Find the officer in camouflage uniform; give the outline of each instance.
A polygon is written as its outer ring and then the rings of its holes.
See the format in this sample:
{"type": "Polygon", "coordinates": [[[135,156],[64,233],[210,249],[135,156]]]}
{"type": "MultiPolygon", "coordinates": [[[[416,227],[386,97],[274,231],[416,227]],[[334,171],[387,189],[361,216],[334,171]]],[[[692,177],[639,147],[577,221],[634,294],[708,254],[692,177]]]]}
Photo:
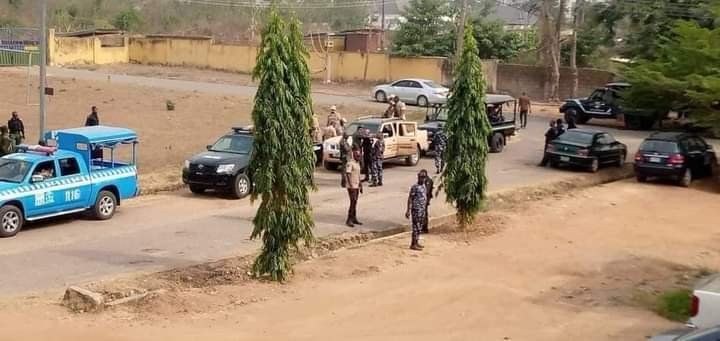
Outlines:
{"type": "Polygon", "coordinates": [[[9,131],[7,126],[0,126],[0,157],[13,153],[14,153],[15,149],[15,145],[13,141],[9,135],[9,131]]]}
{"type": "Polygon", "coordinates": [[[408,199],[406,215],[405,215],[408,219],[412,218],[412,236],[410,249],[415,250],[422,250],[423,248],[419,241],[420,234],[422,230],[424,221],[427,216],[427,197],[428,199],[426,183],[427,175],[427,170],[421,170],[418,174],[418,182],[411,187],[408,199]]]}
{"type": "Polygon", "coordinates": [[[346,177],[345,175],[346,167],[352,152],[352,146],[348,142],[348,137],[347,133],[343,132],[342,137],[339,144],[339,149],[340,153],[339,158],[341,162],[341,169],[340,167],[341,175],[341,185],[344,189],[346,186],[346,177]]]}
{"type": "Polygon", "coordinates": [[[447,137],[441,128],[434,134],[432,141],[435,155],[434,160],[435,165],[437,174],[441,173],[443,170],[445,165],[444,158],[444,150],[446,149],[448,141],[447,137]]]}
{"type": "Polygon", "coordinates": [[[384,137],[382,132],[377,133],[375,142],[372,147],[372,160],[371,171],[372,175],[370,187],[383,186],[383,163],[385,148],[384,137]]]}
{"type": "Polygon", "coordinates": [[[425,184],[427,193],[426,209],[426,213],[422,224],[421,233],[425,234],[429,233],[429,208],[431,201],[433,198],[434,182],[432,178],[428,176],[426,176],[425,184]]]}

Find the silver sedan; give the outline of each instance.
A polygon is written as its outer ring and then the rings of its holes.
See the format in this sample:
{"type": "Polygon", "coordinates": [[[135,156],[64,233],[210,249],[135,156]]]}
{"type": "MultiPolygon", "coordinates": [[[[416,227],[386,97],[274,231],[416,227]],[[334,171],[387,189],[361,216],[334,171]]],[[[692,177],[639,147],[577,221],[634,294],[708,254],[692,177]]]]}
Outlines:
{"type": "Polygon", "coordinates": [[[387,102],[389,95],[395,95],[399,97],[401,101],[410,104],[415,104],[419,106],[428,106],[434,104],[442,104],[446,103],[449,93],[449,89],[434,82],[435,81],[424,79],[402,79],[389,84],[379,85],[374,88],[370,97],[379,102],[387,102]]]}

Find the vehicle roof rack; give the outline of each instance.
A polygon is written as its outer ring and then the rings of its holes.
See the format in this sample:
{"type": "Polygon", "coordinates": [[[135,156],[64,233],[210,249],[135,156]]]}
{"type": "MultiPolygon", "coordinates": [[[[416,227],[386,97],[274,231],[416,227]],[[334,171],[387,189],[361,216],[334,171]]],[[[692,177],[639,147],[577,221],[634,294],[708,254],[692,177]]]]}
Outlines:
{"type": "Polygon", "coordinates": [[[28,145],[23,144],[16,146],[16,153],[33,153],[48,156],[50,156],[57,152],[57,147],[44,146],[36,145],[28,145]]]}
{"type": "Polygon", "coordinates": [[[233,132],[236,133],[241,133],[250,134],[254,133],[254,129],[255,130],[253,125],[249,125],[247,126],[242,126],[244,127],[237,126],[232,128],[233,132]]]}

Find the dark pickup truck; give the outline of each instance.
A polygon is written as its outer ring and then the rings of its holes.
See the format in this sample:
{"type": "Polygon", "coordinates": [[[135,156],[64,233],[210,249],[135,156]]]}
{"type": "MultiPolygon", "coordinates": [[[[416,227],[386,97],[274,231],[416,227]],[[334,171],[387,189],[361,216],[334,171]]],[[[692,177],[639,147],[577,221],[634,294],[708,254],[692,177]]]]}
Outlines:
{"type": "MultiPolygon", "coordinates": [[[[486,108],[492,128],[492,132],[488,138],[488,144],[490,148],[490,152],[497,153],[502,152],[509,138],[514,135],[516,131],[517,100],[509,95],[487,94],[485,100],[486,108]],[[512,118],[506,117],[503,110],[506,106],[511,108],[512,118]],[[492,112],[496,112],[493,116],[492,112]]],[[[443,128],[447,119],[447,107],[443,106],[435,106],[428,114],[426,118],[426,122],[418,127],[418,129],[427,131],[427,136],[429,144],[428,150],[433,150],[432,140],[435,132],[443,128]]]]}

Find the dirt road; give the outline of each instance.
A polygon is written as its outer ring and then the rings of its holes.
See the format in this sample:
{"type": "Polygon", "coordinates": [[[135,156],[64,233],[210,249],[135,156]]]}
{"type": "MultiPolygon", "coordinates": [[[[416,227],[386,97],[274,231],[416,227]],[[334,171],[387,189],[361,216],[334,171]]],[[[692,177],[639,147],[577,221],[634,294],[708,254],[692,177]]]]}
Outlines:
{"type": "Polygon", "coordinates": [[[693,282],[693,268],[720,269],[717,224],[713,213],[720,209],[717,193],[705,188],[686,189],[670,186],[626,181],[573,193],[568,196],[517,206],[480,217],[479,232],[468,234],[433,234],[425,238],[426,250],[420,253],[407,250],[407,236],[341,251],[300,265],[293,280],[285,286],[252,281],[233,286],[175,287],[159,299],[137,309],[111,311],[100,315],[72,315],[42,296],[2,304],[3,322],[0,339],[57,340],[484,340],[642,340],[648,335],[675,326],[641,307],[635,299],[639,293],[651,293],[693,282]]]}

